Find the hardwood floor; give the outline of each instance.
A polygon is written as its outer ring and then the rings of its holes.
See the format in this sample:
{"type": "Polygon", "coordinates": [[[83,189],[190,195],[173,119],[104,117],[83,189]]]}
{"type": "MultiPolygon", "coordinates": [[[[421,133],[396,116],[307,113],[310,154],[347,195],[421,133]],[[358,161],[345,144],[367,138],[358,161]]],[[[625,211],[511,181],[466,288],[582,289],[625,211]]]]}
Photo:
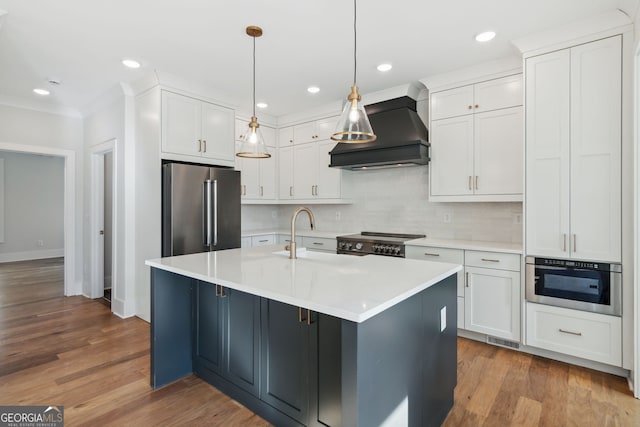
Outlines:
{"type": "MultiPolygon", "coordinates": [[[[191,376],[158,390],[149,387],[149,324],[137,318],[120,319],[99,302],[80,297],[63,297],[47,287],[62,289],[62,269],[59,261],[0,264],[0,405],[64,405],[66,426],[145,426],[149,425],[266,426],[270,424],[195,376],[191,376]]],[[[623,378],[460,338],[458,342],[458,384],[455,394],[455,405],[444,425],[449,426],[640,426],[640,401],[634,399],[623,378]]]]}

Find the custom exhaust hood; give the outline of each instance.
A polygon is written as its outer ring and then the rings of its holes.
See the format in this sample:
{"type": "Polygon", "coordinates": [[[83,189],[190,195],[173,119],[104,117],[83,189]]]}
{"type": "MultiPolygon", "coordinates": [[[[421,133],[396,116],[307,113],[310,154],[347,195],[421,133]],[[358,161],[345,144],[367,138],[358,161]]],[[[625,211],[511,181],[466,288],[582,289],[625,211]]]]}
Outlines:
{"type": "Polygon", "coordinates": [[[394,167],[416,165],[426,165],[429,161],[429,153],[428,130],[416,111],[416,101],[408,96],[396,98],[368,105],[365,108],[374,132],[377,136],[377,140],[370,143],[338,143],[330,153],[331,159],[330,167],[335,167],[356,170],[371,168],[394,167]]]}

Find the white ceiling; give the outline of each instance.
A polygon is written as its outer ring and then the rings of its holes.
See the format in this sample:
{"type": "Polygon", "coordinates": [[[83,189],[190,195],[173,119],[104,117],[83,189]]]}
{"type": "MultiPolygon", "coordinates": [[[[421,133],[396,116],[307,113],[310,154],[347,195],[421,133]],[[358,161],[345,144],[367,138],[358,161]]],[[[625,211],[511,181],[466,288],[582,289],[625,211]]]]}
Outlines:
{"type": "MultiPolygon", "coordinates": [[[[346,97],[352,80],[353,66],[353,3],[348,0],[108,0],[0,0],[0,9],[8,12],[0,22],[0,102],[24,103],[81,110],[92,101],[121,82],[130,82],[156,69],[212,88],[245,109],[251,107],[251,81],[252,41],[245,33],[246,25],[261,25],[265,34],[257,40],[257,100],[270,104],[264,113],[276,116],[317,107],[346,97]],[[123,57],[137,58],[144,65],[138,70],[125,69],[120,62],[123,57]],[[45,100],[32,93],[32,88],[43,86],[51,89],[52,95],[45,100]],[[314,96],[305,91],[309,85],[318,85],[322,91],[314,96]],[[48,77],[60,78],[62,85],[54,88],[46,82],[48,77]]],[[[639,0],[359,0],[358,5],[358,83],[363,93],[377,91],[448,71],[500,58],[517,53],[509,40],[618,8],[634,17],[639,0]],[[474,41],[474,34],[489,29],[499,33],[494,41],[481,45],[474,41]],[[393,69],[383,75],[375,67],[382,62],[392,62],[393,69]]]]}

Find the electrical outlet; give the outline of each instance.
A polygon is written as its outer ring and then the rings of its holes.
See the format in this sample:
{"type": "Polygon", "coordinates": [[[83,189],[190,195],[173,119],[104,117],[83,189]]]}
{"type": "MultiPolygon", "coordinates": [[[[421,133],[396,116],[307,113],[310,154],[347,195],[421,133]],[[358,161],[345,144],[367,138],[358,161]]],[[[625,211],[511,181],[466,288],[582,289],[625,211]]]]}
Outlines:
{"type": "Polygon", "coordinates": [[[272,218],[275,219],[277,218],[277,211],[273,210],[271,214],[272,218]]]}
{"type": "Polygon", "coordinates": [[[340,211],[336,211],[335,214],[335,218],[338,222],[341,218],[341,213],[340,211]]]}
{"type": "Polygon", "coordinates": [[[37,242],[36,242],[38,247],[43,247],[44,245],[44,244],[43,240],[37,240],[37,242]]]}
{"type": "Polygon", "coordinates": [[[515,214],[514,217],[514,223],[517,224],[522,224],[522,214],[515,214]]]}
{"type": "Polygon", "coordinates": [[[443,222],[446,223],[451,223],[452,215],[449,213],[445,213],[443,216],[443,222]]]}

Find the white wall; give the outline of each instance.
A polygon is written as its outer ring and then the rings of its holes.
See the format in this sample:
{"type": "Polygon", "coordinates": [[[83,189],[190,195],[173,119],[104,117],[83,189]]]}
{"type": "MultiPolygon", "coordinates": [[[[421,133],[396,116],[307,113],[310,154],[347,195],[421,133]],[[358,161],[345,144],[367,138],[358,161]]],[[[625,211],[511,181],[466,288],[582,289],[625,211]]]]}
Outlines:
{"type": "Polygon", "coordinates": [[[84,199],[84,210],[83,225],[85,232],[84,243],[87,255],[84,263],[85,285],[83,291],[85,295],[91,295],[91,270],[93,257],[91,241],[91,237],[93,232],[91,223],[92,163],[91,158],[95,155],[96,147],[110,141],[115,141],[114,170],[115,181],[114,192],[115,214],[113,218],[113,236],[115,247],[112,305],[112,311],[122,317],[127,317],[135,314],[135,281],[129,277],[132,273],[127,270],[126,259],[133,256],[133,249],[125,244],[125,228],[127,219],[125,215],[125,195],[128,179],[124,169],[127,144],[133,143],[126,134],[126,107],[127,97],[120,88],[116,88],[101,99],[97,100],[90,113],[84,117],[85,164],[84,199]]]}
{"type": "MultiPolygon", "coordinates": [[[[316,205],[312,207],[316,221],[317,229],[344,232],[377,231],[407,233],[423,233],[429,237],[470,240],[484,240],[502,242],[522,242],[522,224],[516,222],[516,216],[522,217],[522,203],[431,203],[428,198],[428,167],[417,167],[395,168],[352,172],[350,177],[353,185],[354,203],[350,205],[316,205]],[[443,221],[445,213],[451,216],[451,222],[447,223],[443,221]],[[338,212],[341,219],[335,219],[338,212]]],[[[296,205],[280,206],[278,226],[287,229],[291,213],[296,205]]],[[[309,229],[308,222],[302,221],[297,225],[301,229],[309,229]]]]}
{"type": "Polygon", "coordinates": [[[64,159],[60,157],[48,156],[0,151],[0,159],[4,159],[5,202],[5,240],[0,245],[0,262],[27,260],[63,256],[64,244],[64,159]],[[37,244],[38,240],[42,241],[42,247],[37,244]]]}
{"type": "MultiPolygon", "coordinates": [[[[74,168],[75,182],[79,183],[83,182],[82,154],[83,150],[82,141],[82,118],[71,116],[65,116],[3,105],[0,105],[0,145],[15,147],[25,147],[26,151],[38,150],[42,147],[53,150],[66,150],[75,154],[74,168]]],[[[72,283],[68,284],[70,293],[79,293],[82,288],[82,262],[83,258],[82,229],[82,204],[83,194],[81,185],[75,185],[75,193],[71,197],[75,196],[75,208],[73,213],[76,219],[75,224],[75,240],[72,246],[74,248],[75,260],[72,283]]]]}

